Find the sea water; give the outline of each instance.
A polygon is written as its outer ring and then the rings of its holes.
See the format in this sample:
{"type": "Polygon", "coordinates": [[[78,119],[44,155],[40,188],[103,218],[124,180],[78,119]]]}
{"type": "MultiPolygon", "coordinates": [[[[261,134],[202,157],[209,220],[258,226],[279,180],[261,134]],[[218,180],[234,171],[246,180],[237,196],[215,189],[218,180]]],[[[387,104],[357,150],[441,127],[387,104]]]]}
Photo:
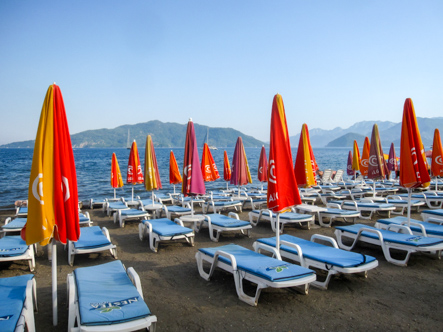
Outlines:
{"type": "MultiPolygon", "coordinates": [[[[80,201],[85,201],[91,198],[100,199],[113,197],[114,191],[110,184],[110,177],[112,153],[116,153],[124,183],[126,179],[127,166],[130,150],[125,148],[116,148],[96,149],[81,148],[73,150],[76,167],[78,187],[78,196],[80,201]]],[[[27,200],[30,172],[32,163],[33,149],[0,149],[0,209],[12,208],[16,200],[27,200]]],[[[329,168],[334,170],[341,169],[346,170],[349,148],[314,148],[313,151],[320,170],[329,168]]],[[[184,148],[155,148],[159,171],[163,188],[157,192],[173,192],[173,186],[169,184],[169,160],[170,150],[174,152],[180,170],[182,170],[184,154],[184,148]]],[[[211,151],[220,174],[220,179],[213,182],[205,183],[207,191],[226,188],[226,183],[223,179],[223,164],[224,150],[226,150],[231,164],[234,151],[234,148],[220,149],[211,151]]],[[[249,186],[262,186],[257,177],[257,172],[261,148],[245,148],[253,184],[249,186]]],[[[151,193],[145,190],[143,184],[125,186],[116,190],[117,197],[131,198],[133,186],[134,194],[144,198],[150,197],[151,193]]],[[[141,164],[144,165],[144,149],[140,148],[139,151],[141,164]]],[[[293,159],[295,163],[297,149],[292,149],[293,159]]],[[[181,191],[181,185],[177,185],[175,191],[181,191]]],[[[201,159],[202,150],[200,147],[199,154],[201,159]]],[[[269,149],[265,150],[269,155],[269,149]]]]}

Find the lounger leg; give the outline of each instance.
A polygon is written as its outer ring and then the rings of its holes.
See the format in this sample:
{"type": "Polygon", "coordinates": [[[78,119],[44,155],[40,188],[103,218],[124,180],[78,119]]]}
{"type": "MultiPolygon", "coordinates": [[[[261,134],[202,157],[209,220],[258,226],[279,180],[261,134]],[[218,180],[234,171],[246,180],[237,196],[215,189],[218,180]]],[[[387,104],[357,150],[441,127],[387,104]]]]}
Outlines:
{"type": "Polygon", "coordinates": [[[140,224],[139,222],[139,237],[140,241],[143,241],[145,237],[145,233],[146,229],[145,225],[141,222],[140,224]]]}
{"type": "Polygon", "coordinates": [[[75,284],[74,279],[72,274],[68,274],[67,280],[68,294],[68,331],[70,331],[74,328],[75,324],[76,316],[75,308],[76,296],[75,284]]]}
{"type": "Polygon", "coordinates": [[[268,287],[265,285],[261,284],[257,284],[257,287],[256,292],[254,297],[248,295],[244,293],[243,286],[243,279],[240,274],[240,271],[236,270],[238,271],[234,271],[234,279],[236,287],[237,294],[240,299],[246,303],[252,306],[257,306],[259,297],[262,289],[268,287]]]}
{"type": "Polygon", "coordinates": [[[25,317],[25,321],[28,331],[29,332],[35,332],[35,325],[34,312],[33,303],[36,303],[35,278],[31,280],[30,279],[27,283],[26,294],[25,306],[26,310],[25,317]]]}

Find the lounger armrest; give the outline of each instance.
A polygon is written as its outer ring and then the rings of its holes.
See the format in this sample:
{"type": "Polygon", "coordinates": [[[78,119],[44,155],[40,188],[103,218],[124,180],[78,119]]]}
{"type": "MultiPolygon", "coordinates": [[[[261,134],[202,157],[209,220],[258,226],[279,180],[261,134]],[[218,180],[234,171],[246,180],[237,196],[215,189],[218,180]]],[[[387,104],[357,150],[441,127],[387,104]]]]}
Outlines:
{"type": "Polygon", "coordinates": [[[239,217],[240,216],[236,213],[234,212],[230,212],[229,211],[228,216],[235,219],[240,220],[239,217]]]}
{"type": "MultiPolygon", "coordinates": [[[[424,237],[428,237],[427,236],[426,230],[423,224],[412,221],[410,221],[410,225],[413,225],[419,227],[421,232],[424,237]]],[[[407,228],[411,233],[409,234],[412,234],[412,231],[407,225],[408,225],[408,221],[403,221],[401,224],[407,228]]]]}
{"type": "Polygon", "coordinates": [[[87,218],[90,220],[90,215],[88,211],[87,211],[83,213],[86,217],[87,218]]]}
{"type": "Polygon", "coordinates": [[[433,218],[434,217],[430,217],[426,219],[425,218],[424,222],[434,223],[436,224],[443,225],[443,219],[433,218]]]}
{"type": "Polygon", "coordinates": [[[338,249],[339,247],[335,239],[331,237],[319,234],[314,234],[313,236],[312,234],[310,241],[313,242],[317,243],[320,242],[315,240],[318,240],[328,242],[332,245],[332,247],[336,248],[338,249]]]}
{"type": "Polygon", "coordinates": [[[10,221],[11,223],[11,217],[7,217],[9,218],[6,218],[5,223],[6,226],[10,221]]]}
{"type": "Polygon", "coordinates": [[[340,205],[336,203],[327,203],[326,206],[328,208],[332,208],[341,209],[341,205],[340,205]]]}
{"type": "Polygon", "coordinates": [[[399,233],[414,235],[413,234],[411,230],[408,226],[392,224],[388,224],[386,229],[389,231],[391,231],[399,233]]]}
{"type": "Polygon", "coordinates": [[[295,250],[296,250],[297,253],[300,261],[300,265],[303,267],[308,268],[308,264],[306,263],[304,259],[303,252],[300,246],[294,243],[283,240],[281,240],[280,243],[280,245],[285,245],[290,247],[295,250]]]}
{"type": "Polygon", "coordinates": [[[141,283],[139,276],[133,267],[130,267],[127,269],[127,273],[132,282],[137,289],[140,294],[141,298],[144,299],[143,294],[141,283]]]}
{"type": "Polygon", "coordinates": [[[183,227],[184,227],[184,225],[182,221],[183,220],[181,220],[177,218],[175,218],[174,221],[175,223],[183,227]]]}
{"type": "Polygon", "coordinates": [[[359,201],[361,202],[374,203],[374,201],[372,199],[368,198],[361,198],[359,201]]]}
{"type": "Polygon", "coordinates": [[[397,200],[401,200],[402,198],[398,195],[389,195],[385,198],[388,200],[390,199],[397,200]]]}
{"type": "Polygon", "coordinates": [[[103,234],[105,235],[107,239],[111,242],[111,241],[108,229],[106,227],[102,227],[102,229],[101,229],[103,234]]]}

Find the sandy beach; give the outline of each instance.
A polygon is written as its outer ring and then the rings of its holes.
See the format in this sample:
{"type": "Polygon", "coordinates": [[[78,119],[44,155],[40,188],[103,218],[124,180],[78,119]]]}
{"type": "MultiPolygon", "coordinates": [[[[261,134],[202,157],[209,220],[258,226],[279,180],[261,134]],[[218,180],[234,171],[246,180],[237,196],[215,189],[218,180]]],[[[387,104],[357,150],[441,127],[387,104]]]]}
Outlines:
{"type": "MultiPolygon", "coordinates": [[[[219,243],[211,242],[206,228],[196,234],[194,248],[184,243],[160,244],[158,254],[149,249],[147,240],[141,242],[138,237],[138,221],[128,221],[125,228],[120,228],[100,209],[88,210],[95,225],[109,228],[112,242],[118,246],[118,258],[128,267],[134,267],[141,279],[145,301],[158,320],[157,331],[251,331],[264,330],[277,331],[326,330],[353,331],[440,331],[443,323],[441,312],[443,286],[442,282],[443,262],[434,257],[418,254],[413,254],[407,267],[400,267],[386,262],[379,248],[369,245],[359,245],[355,251],[377,257],[380,266],[368,273],[368,278],[358,275],[339,276],[332,279],[326,291],[311,287],[307,296],[294,291],[286,289],[263,289],[257,307],[252,307],[239,300],[236,294],[232,275],[219,270],[209,282],[201,278],[197,269],[195,255],[198,248],[235,243],[251,249],[253,243],[257,238],[273,236],[270,224],[264,221],[252,229],[251,239],[238,234],[221,236],[219,243]]],[[[47,258],[47,249],[40,247],[37,254],[35,276],[37,281],[39,310],[35,317],[37,331],[60,331],[66,329],[68,320],[66,286],[66,277],[74,268],[96,265],[114,260],[108,251],[102,254],[76,255],[73,268],[68,265],[67,254],[62,245],[58,245],[58,287],[59,323],[55,328],[52,324],[51,291],[51,265],[47,258]]],[[[322,228],[315,226],[310,230],[300,227],[290,226],[285,228],[285,233],[308,239],[315,233],[333,236],[334,228],[322,228]]],[[[28,263],[1,262],[0,267],[0,278],[29,273],[28,263]]],[[[0,216],[1,223],[13,213],[3,211],[0,216]]],[[[248,220],[248,209],[240,214],[241,219],[248,220]]],[[[377,215],[371,221],[361,220],[357,222],[373,225],[377,215]]],[[[413,218],[420,219],[419,214],[413,213],[413,218]]],[[[341,221],[333,225],[343,225],[341,221]]],[[[246,290],[255,288],[247,286],[246,290]]]]}

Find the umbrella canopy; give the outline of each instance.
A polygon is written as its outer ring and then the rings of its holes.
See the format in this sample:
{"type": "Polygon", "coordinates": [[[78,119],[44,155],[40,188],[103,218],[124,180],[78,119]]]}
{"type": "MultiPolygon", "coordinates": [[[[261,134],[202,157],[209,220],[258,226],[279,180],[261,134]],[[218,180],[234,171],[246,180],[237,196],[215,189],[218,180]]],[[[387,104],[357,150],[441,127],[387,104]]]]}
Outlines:
{"type": "Polygon", "coordinates": [[[238,137],[235,148],[234,153],[232,164],[232,170],[230,182],[231,184],[239,186],[245,185],[252,182],[252,180],[245,151],[244,146],[242,142],[242,138],[238,137]]]}
{"type": "Polygon", "coordinates": [[[274,96],[271,116],[269,161],[268,174],[267,207],[272,211],[277,213],[276,230],[277,250],[279,250],[279,237],[280,233],[279,224],[279,213],[287,211],[292,207],[301,203],[295,175],[292,168],[293,162],[290,144],[290,141],[285,112],[282,96],[278,94],[274,96]]]}
{"type": "Polygon", "coordinates": [[[384,178],[387,173],[387,166],[385,161],[378,129],[378,125],[374,124],[371,137],[370,150],[369,156],[368,175],[368,179],[379,179],[384,178]]]}
{"type": "Polygon", "coordinates": [[[162,186],[158,169],[157,161],[154,147],[152,139],[150,135],[148,135],[146,141],[145,155],[144,168],[144,186],[147,191],[152,191],[163,188],[162,186]]]}
{"type": "Polygon", "coordinates": [[[360,170],[360,154],[358,145],[356,140],[354,140],[353,149],[352,169],[354,172],[355,174],[355,172],[360,170]]]}
{"type": "Polygon", "coordinates": [[[438,176],[443,176],[443,162],[442,158],[443,152],[439,129],[435,129],[434,134],[433,147],[432,152],[432,156],[431,169],[433,176],[437,177],[438,176]]]}
{"type": "Polygon", "coordinates": [[[308,126],[303,123],[299,143],[296,158],[294,170],[298,186],[303,187],[310,187],[317,184],[316,179],[316,172],[318,168],[314,155],[310,141],[308,126]]]}
{"type": "Polygon", "coordinates": [[[212,155],[209,148],[207,143],[204,143],[202,155],[202,159],[201,170],[205,182],[209,182],[217,180],[220,176],[212,155]]]}
{"type": "MultiPolygon", "coordinates": [[[[78,207],[78,197],[76,171],[70,136],[63,99],[60,89],[55,83],[48,88],[41,112],[35,143],[29,183],[28,202],[28,221],[22,231],[22,236],[28,245],[39,243],[44,246],[48,244],[51,239],[55,239],[65,244],[69,241],[77,241],[80,235],[78,207]]],[[[52,256],[53,321],[57,326],[57,259],[55,241],[53,241],[52,256]]]]}
{"type": "Polygon", "coordinates": [[[391,171],[396,172],[398,169],[398,163],[395,150],[394,143],[391,143],[390,150],[389,149],[388,164],[387,162],[388,170],[391,171]]]}
{"type": "Polygon", "coordinates": [[[353,158],[352,153],[350,150],[348,154],[347,167],[347,175],[351,175],[350,176],[354,174],[354,171],[352,169],[353,158]]]}
{"type": "Polygon", "coordinates": [[[172,150],[170,151],[169,166],[169,183],[175,185],[181,183],[182,183],[182,179],[178,166],[175,156],[172,150]]]}
{"type": "Polygon", "coordinates": [[[185,196],[193,196],[201,194],[205,194],[205,187],[203,177],[201,171],[199,158],[198,153],[198,148],[196,139],[194,126],[191,118],[188,123],[186,135],[185,148],[183,169],[183,173],[182,192],[185,196]]]}
{"type": "Polygon", "coordinates": [[[259,159],[258,172],[258,180],[261,182],[267,182],[267,173],[268,165],[265,148],[266,147],[262,146],[260,155],[259,159]]]}
{"type": "Polygon", "coordinates": [[[111,185],[114,189],[114,198],[116,198],[116,188],[120,188],[123,187],[123,182],[121,173],[117,158],[115,153],[112,154],[111,174],[111,185]]]}
{"type": "Polygon", "coordinates": [[[360,170],[362,176],[367,176],[368,174],[369,159],[370,147],[370,142],[368,137],[365,137],[364,143],[362,157],[361,155],[360,170]]]}
{"type": "Polygon", "coordinates": [[[224,180],[226,181],[230,181],[231,177],[231,170],[228,156],[226,150],[224,152],[224,180]]]}
{"type": "Polygon", "coordinates": [[[132,184],[132,202],[134,199],[133,200],[134,193],[134,185],[139,184],[144,182],[142,167],[141,167],[139,155],[137,147],[136,141],[134,140],[131,146],[130,155],[129,154],[127,173],[127,179],[126,183],[128,184],[132,184]]]}

